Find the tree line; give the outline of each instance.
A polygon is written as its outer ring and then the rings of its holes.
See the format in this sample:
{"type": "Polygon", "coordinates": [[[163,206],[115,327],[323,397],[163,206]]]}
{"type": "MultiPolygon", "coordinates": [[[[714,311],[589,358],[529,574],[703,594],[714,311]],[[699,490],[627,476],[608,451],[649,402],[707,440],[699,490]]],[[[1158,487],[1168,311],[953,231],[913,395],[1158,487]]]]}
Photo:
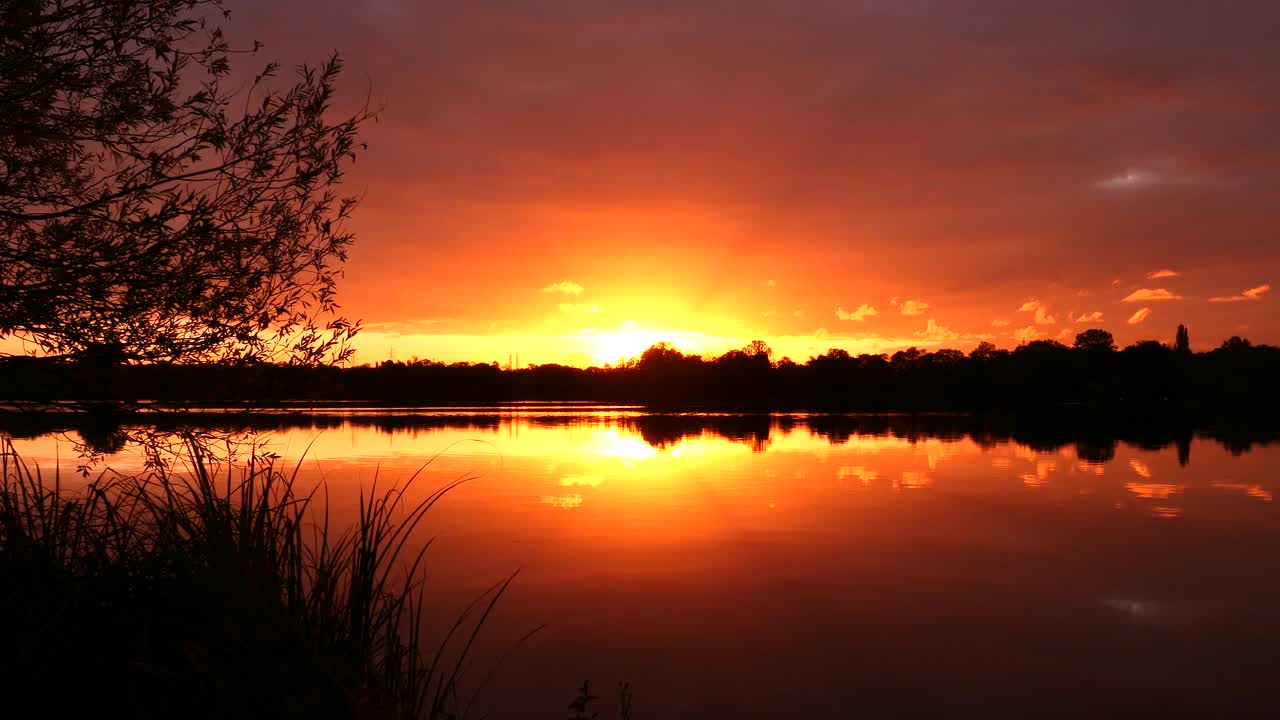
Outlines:
{"type": "Polygon", "coordinates": [[[767,344],[758,341],[715,357],[687,354],[666,343],[655,344],[636,358],[615,366],[579,368],[554,363],[507,370],[494,363],[447,363],[425,360],[345,367],[241,362],[193,364],[103,364],[99,358],[6,357],[0,377],[0,399],[31,402],[94,401],[273,405],[288,401],[347,401],[414,404],[536,400],[632,403],[660,409],[867,411],[921,410],[958,411],[1073,405],[1125,408],[1266,409],[1280,399],[1280,349],[1233,336],[1211,351],[1191,352],[1185,327],[1180,326],[1172,345],[1148,339],[1118,350],[1111,334],[1098,328],[1079,333],[1071,346],[1052,340],[1034,340],[1009,351],[984,342],[967,354],[955,349],[924,350],[912,347],[889,354],[853,354],[837,348],[799,363],[785,357],[775,361],[767,344]]]}

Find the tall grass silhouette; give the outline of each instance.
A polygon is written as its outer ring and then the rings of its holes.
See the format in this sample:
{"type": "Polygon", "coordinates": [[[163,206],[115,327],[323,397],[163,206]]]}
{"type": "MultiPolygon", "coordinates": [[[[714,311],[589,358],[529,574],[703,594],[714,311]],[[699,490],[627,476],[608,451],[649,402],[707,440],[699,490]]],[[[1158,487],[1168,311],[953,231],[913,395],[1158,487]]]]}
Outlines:
{"type": "Polygon", "coordinates": [[[207,444],[188,437],[178,462],[153,462],[138,476],[103,471],[69,492],[58,469],[48,476],[22,459],[10,440],[0,441],[0,615],[6,628],[0,671],[10,699],[33,698],[48,716],[119,709],[134,717],[282,717],[457,718],[471,705],[460,700],[459,685],[476,637],[516,574],[498,582],[466,608],[434,647],[423,646],[423,618],[429,592],[423,580],[423,558],[431,543],[412,540],[429,511],[448,493],[473,477],[465,474],[414,500],[409,493],[430,461],[401,484],[360,490],[356,520],[341,529],[332,521],[324,486],[302,490],[298,469],[255,446],[241,463],[213,453],[207,444]]]}

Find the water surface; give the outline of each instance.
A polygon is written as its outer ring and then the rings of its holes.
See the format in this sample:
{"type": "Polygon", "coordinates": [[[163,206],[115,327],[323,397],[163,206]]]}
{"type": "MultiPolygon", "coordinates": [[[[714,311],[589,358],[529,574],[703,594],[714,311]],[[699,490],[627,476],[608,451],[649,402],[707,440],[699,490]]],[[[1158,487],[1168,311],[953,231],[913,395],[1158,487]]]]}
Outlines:
{"type": "MultiPolygon", "coordinates": [[[[637,718],[896,716],[967,711],[1027,716],[1280,710],[1275,684],[1280,626],[1280,515],[1275,508],[1280,449],[1266,434],[1168,432],[1139,428],[1119,435],[1080,428],[1007,432],[976,420],[929,417],[646,416],[635,408],[543,407],[389,412],[340,411],[282,422],[265,436],[276,453],[302,461],[305,479],[327,481],[339,512],[350,512],[357,487],[404,480],[438,453],[410,492],[422,494],[464,473],[477,477],[454,491],[429,519],[433,614],[440,622],[496,580],[518,569],[521,574],[482,639],[470,680],[477,683],[515,641],[536,626],[547,626],[500,665],[478,703],[498,717],[561,717],[576,685],[590,678],[611,717],[611,687],[625,679],[635,687],[637,718]]],[[[18,442],[41,466],[74,464],[69,432],[18,442]]],[[[139,460],[127,452],[106,459],[126,471],[139,460]]]]}

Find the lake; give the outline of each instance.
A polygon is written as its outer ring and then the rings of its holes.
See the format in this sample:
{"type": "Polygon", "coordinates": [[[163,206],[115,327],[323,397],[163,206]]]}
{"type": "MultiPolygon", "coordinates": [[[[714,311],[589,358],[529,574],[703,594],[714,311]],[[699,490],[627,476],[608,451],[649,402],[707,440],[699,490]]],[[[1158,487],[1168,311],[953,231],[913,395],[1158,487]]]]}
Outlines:
{"type": "MultiPolygon", "coordinates": [[[[576,405],[528,405],[494,408],[352,410],[332,408],[254,420],[269,448],[300,465],[305,482],[326,482],[336,513],[350,517],[358,487],[404,481],[433,457],[409,491],[416,498],[459,476],[473,476],[430,512],[425,533],[436,538],[428,556],[434,633],[476,594],[518,569],[519,575],[485,629],[468,678],[472,687],[494,670],[476,705],[496,717],[564,717],[577,685],[590,678],[604,717],[614,717],[616,682],[632,682],[636,718],[886,717],[967,712],[1031,717],[1280,710],[1276,686],[1280,632],[1280,511],[1280,447],[1273,434],[1132,427],[1121,432],[1084,426],[1002,424],[974,417],[648,415],[635,408],[576,405]],[[545,627],[505,656],[523,635],[540,626],[545,627]]],[[[15,444],[42,467],[75,467],[74,432],[49,432],[15,444]]],[[[141,459],[126,449],[103,460],[119,470],[137,470],[141,459]]]]}

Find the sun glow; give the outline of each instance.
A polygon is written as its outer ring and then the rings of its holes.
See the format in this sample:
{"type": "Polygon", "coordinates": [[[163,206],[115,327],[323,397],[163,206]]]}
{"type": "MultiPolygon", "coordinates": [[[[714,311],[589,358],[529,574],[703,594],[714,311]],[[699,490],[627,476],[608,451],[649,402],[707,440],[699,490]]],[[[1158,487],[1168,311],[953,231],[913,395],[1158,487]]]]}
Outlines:
{"type": "Polygon", "coordinates": [[[697,352],[696,343],[689,342],[689,334],[675,331],[661,331],[637,327],[627,321],[618,330],[597,332],[590,336],[590,353],[592,360],[598,364],[612,364],[638,357],[648,348],[660,342],[666,342],[685,353],[697,352]]]}

